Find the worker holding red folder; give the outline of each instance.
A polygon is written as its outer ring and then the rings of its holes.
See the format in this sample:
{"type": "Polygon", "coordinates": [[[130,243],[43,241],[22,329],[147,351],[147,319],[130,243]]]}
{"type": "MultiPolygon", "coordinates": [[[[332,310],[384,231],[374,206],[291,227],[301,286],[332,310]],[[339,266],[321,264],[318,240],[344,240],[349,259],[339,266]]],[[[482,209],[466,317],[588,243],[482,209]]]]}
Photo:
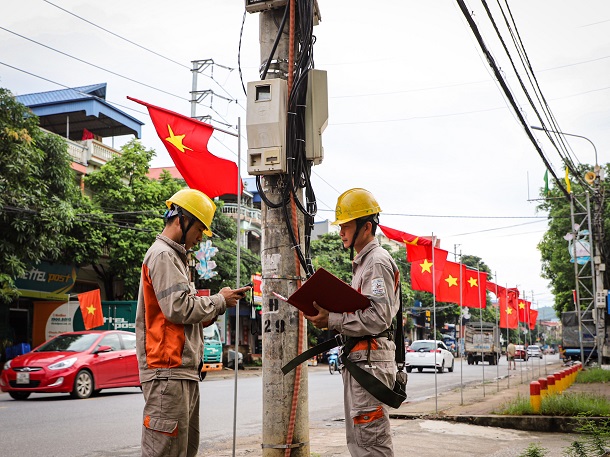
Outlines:
{"type": "Polygon", "coordinates": [[[372,194],[365,189],[355,188],[344,192],[338,199],[336,207],[336,219],[332,224],[340,226],[340,235],[344,248],[350,249],[353,259],[353,278],[350,286],[370,299],[370,307],[350,313],[340,313],[330,312],[313,303],[319,314],[305,317],[317,327],[334,330],[341,334],[346,342],[343,347],[344,355],[349,369],[343,370],[345,416],[347,444],[352,457],[386,457],[394,455],[391,434],[388,407],[368,391],[376,388],[369,383],[364,386],[355,380],[352,374],[354,366],[372,375],[391,390],[395,384],[397,369],[395,358],[395,345],[392,339],[392,321],[400,306],[399,269],[387,251],[381,247],[375,235],[381,209],[372,194]],[[354,249],[358,254],[353,257],[354,249]]]}

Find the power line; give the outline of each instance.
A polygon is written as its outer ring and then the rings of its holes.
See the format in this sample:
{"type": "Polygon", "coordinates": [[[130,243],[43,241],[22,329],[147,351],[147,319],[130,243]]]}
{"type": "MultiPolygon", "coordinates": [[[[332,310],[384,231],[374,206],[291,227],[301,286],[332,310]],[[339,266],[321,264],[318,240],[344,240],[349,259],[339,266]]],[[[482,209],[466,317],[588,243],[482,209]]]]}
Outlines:
{"type": "Polygon", "coordinates": [[[159,53],[137,43],[107,29],[68,10],[48,0],[42,0],[52,6],[85,22],[116,37],[142,49],[157,56],[176,64],[182,67],[190,70],[190,67],[163,55],[159,54],[159,53]]]}
{"type": "MultiPolygon", "coordinates": [[[[468,215],[455,215],[421,214],[395,213],[389,213],[384,211],[382,215],[393,216],[412,217],[435,218],[443,218],[466,219],[531,219],[548,220],[548,217],[544,216],[490,216],[468,215]]],[[[329,209],[323,209],[319,211],[333,211],[335,210],[329,209]]]]}
{"type": "Polygon", "coordinates": [[[518,118],[528,137],[554,179],[556,184],[557,188],[561,190],[567,200],[571,199],[570,195],[557,176],[529,128],[529,125],[524,118],[523,114],[519,108],[513,95],[507,85],[495,60],[488,49],[464,1],[465,0],[457,0],[458,5],[475,36],[479,45],[495,75],[496,79],[501,86],[505,95],[513,108],[514,113],[518,118]]]}
{"type": "MultiPolygon", "coordinates": [[[[0,64],[15,70],[29,75],[34,77],[57,85],[64,88],[74,90],[72,87],[66,85],[49,79],[30,72],[26,70],[16,67],[0,61],[0,64]]],[[[144,115],[148,115],[148,113],[135,109],[131,107],[120,104],[109,100],[104,100],[113,105],[121,107],[125,109],[128,109],[133,111],[144,115]]],[[[78,92],[84,95],[91,96],[91,94],[87,94],[80,92],[78,92]]]]}
{"type": "MultiPolygon", "coordinates": [[[[151,49],[137,43],[91,21],[68,10],[48,0],[42,0],[50,5],[66,13],[99,29],[135,46],[152,54],[186,69],[191,70],[190,67],[171,58],[161,54],[151,49]]],[[[245,110],[243,106],[239,104],[235,98],[212,76],[204,74],[203,75],[213,81],[230,97],[236,101],[238,106],[245,110]]],[[[215,64],[224,68],[228,68],[221,65],[215,64]]]]}
{"type": "Polygon", "coordinates": [[[123,75],[95,64],[89,62],[44,44],[20,34],[0,26],[0,29],[26,40],[48,49],[65,56],[100,70],[143,86],[154,90],[183,100],[190,101],[189,99],[155,87],[129,77],[123,75]]]}

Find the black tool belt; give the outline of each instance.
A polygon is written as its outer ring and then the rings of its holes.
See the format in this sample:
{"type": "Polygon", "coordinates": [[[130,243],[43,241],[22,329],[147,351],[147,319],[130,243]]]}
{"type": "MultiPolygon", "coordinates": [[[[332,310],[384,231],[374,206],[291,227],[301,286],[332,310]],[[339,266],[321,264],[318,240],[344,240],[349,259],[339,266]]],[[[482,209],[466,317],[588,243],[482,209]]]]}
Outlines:
{"type": "MultiPolygon", "coordinates": [[[[359,337],[344,337],[340,334],[325,342],[313,347],[299,355],[282,367],[282,371],[285,375],[300,364],[317,355],[325,352],[337,346],[343,346],[340,358],[342,363],[356,381],[366,390],[378,400],[394,408],[398,408],[406,398],[406,375],[402,370],[402,366],[397,376],[397,380],[393,390],[386,386],[383,382],[367,371],[361,368],[354,362],[350,360],[348,356],[359,341],[368,341],[367,362],[370,367],[370,351],[372,339],[385,337],[389,339],[393,339],[394,333],[393,329],[389,329],[376,335],[370,335],[359,337]]],[[[404,344],[402,341],[398,344],[404,344]]]]}

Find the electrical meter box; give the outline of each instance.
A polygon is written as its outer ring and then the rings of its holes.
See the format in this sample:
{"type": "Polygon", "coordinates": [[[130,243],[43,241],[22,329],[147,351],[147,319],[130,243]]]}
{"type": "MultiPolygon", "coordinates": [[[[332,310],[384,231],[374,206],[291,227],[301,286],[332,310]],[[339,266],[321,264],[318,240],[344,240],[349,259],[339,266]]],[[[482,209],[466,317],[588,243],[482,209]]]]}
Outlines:
{"type": "MultiPolygon", "coordinates": [[[[272,9],[275,9],[283,7],[288,4],[288,0],[245,0],[245,8],[248,13],[255,13],[272,9]]],[[[318,1],[314,0],[314,26],[317,26],[321,20],[320,9],[319,11],[318,1]]]]}
{"type": "Polygon", "coordinates": [[[247,165],[248,173],[252,175],[258,175],[286,173],[286,153],[285,148],[287,105],[287,82],[282,79],[269,79],[262,81],[249,82],[247,89],[247,104],[246,125],[248,141],[248,160],[247,165]]]}
{"type": "Polygon", "coordinates": [[[323,70],[318,70],[312,69],[308,73],[306,106],[305,115],[306,143],[306,160],[313,161],[314,166],[320,164],[323,159],[322,134],[328,123],[328,97],[327,72],[323,70]]]}
{"type": "Polygon", "coordinates": [[[286,5],[288,0],[245,0],[245,7],[247,12],[252,13],[258,12],[270,9],[278,8],[286,5]]]}

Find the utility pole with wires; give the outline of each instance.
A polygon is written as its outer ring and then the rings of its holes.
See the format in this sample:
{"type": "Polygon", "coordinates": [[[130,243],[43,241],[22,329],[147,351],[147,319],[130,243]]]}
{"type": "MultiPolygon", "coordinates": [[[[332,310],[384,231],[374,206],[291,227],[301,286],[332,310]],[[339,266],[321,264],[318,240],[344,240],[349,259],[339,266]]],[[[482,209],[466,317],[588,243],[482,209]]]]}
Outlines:
{"type": "MultiPolygon", "coordinates": [[[[210,101],[210,109],[213,109],[212,104],[215,97],[219,98],[228,102],[236,102],[236,100],[216,93],[212,89],[200,90],[198,88],[198,76],[209,70],[210,72],[209,78],[214,81],[213,72],[214,66],[220,67],[228,71],[232,71],[232,68],[215,63],[213,59],[193,60],[191,69],[192,77],[191,104],[191,113],[190,117],[201,121],[208,122],[212,121],[212,115],[197,116],[197,105],[201,103],[205,98],[209,97],[210,101]]],[[[231,124],[214,119],[215,121],[228,127],[232,127],[231,124]]]]}
{"type": "Polygon", "coordinates": [[[297,2],[293,0],[246,0],[246,12],[259,13],[259,28],[261,81],[249,82],[247,94],[248,172],[257,177],[257,186],[262,202],[262,235],[261,252],[262,274],[263,379],[262,444],[263,457],[295,456],[306,457],[310,456],[307,367],[303,363],[284,376],[282,367],[307,349],[307,324],[301,312],[278,297],[290,297],[313,272],[309,251],[309,238],[316,210],[315,198],[310,180],[311,166],[322,162],[321,135],[327,120],[326,73],[313,69],[313,27],[320,18],[316,2],[297,2]]]}

